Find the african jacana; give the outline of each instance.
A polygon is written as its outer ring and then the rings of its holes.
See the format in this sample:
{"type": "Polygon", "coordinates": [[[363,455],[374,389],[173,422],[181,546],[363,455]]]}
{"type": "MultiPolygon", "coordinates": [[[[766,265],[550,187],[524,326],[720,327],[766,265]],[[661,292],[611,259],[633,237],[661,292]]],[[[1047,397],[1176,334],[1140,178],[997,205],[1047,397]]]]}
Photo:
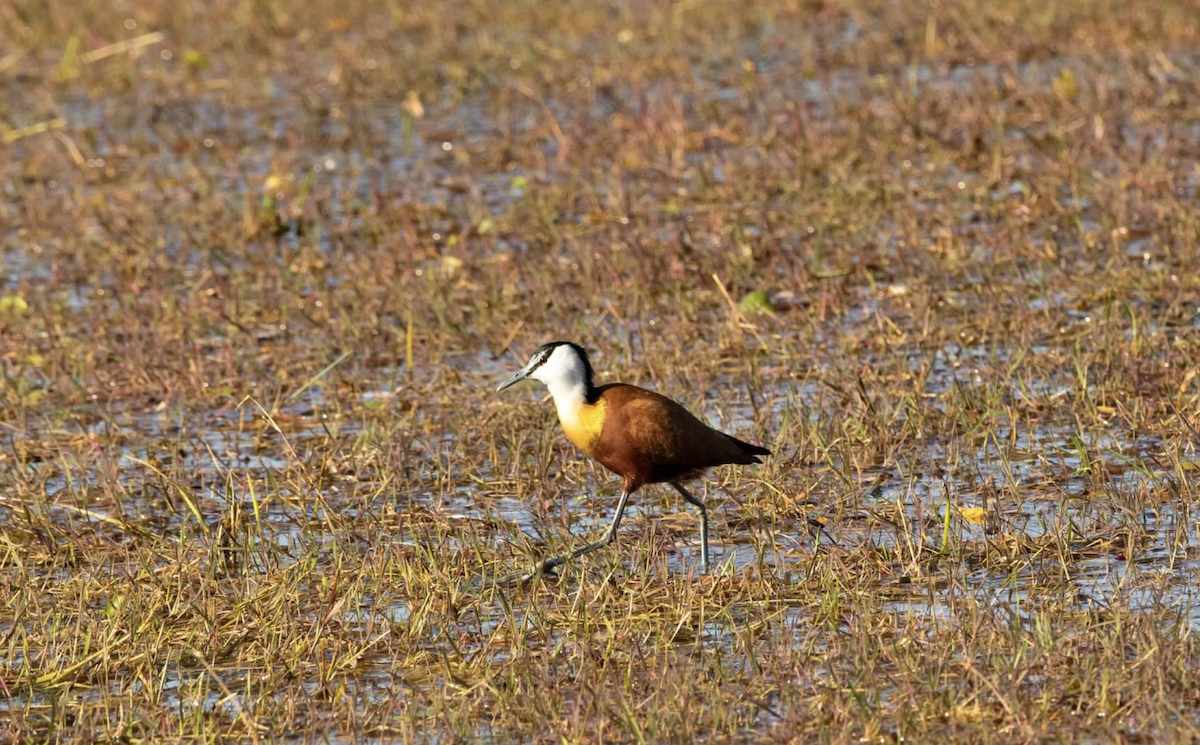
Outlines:
{"type": "Polygon", "coordinates": [[[622,493],[611,524],[599,540],[542,562],[540,569],[544,571],[613,542],[629,497],[645,484],[670,483],[686,501],[700,509],[701,522],[702,572],[709,571],[708,520],[706,505],[687,491],[682,482],[698,477],[708,468],[722,465],[762,463],[756,456],[771,454],[766,448],[750,444],[709,427],[676,402],[653,391],[631,385],[618,383],[596,387],[593,382],[593,370],[584,348],[571,342],[555,341],[538,348],[524,367],[497,388],[499,392],[528,377],[543,382],[551,393],[563,431],[575,446],[622,478],[622,493]]]}

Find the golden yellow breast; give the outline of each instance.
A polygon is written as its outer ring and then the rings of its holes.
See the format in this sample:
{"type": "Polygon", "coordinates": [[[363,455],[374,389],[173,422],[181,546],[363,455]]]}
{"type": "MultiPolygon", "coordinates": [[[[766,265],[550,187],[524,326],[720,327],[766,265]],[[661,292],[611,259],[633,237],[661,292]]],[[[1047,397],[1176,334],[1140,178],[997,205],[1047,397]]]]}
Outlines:
{"type": "Polygon", "coordinates": [[[605,417],[606,403],[601,399],[594,404],[580,403],[574,406],[558,407],[558,414],[560,422],[565,433],[574,445],[586,453],[590,454],[601,434],[605,417]]]}

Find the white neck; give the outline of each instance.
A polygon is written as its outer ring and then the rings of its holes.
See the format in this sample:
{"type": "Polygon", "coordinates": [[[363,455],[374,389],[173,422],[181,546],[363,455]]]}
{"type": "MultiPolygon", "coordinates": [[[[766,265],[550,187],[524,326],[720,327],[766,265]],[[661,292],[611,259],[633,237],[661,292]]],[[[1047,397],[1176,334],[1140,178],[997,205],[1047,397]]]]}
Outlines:
{"type": "Polygon", "coordinates": [[[566,378],[556,378],[546,383],[547,387],[553,398],[560,419],[573,417],[586,401],[586,386],[582,380],[566,378]]]}

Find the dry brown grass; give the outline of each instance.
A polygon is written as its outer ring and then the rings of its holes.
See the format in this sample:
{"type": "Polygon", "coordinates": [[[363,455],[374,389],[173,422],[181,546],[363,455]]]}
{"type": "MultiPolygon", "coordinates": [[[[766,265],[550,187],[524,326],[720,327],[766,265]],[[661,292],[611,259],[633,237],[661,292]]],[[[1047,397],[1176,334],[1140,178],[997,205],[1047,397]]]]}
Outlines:
{"type": "Polygon", "coordinates": [[[116,13],[107,2],[0,3],[0,736],[13,741],[243,739],[450,741],[1192,742],[1200,736],[1196,587],[1200,294],[1199,31],[1195,3],[756,3],[534,3],[142,2],[116,13]],[[650,385],[777,454],[761,468],[717,473],[708,484],[718,573],[698,577],[696,516],[666,490],[641,494],[615,545],[524,589],[483,582],[603,529],[617,500],[616,482],[573,451],[532,389],[490,394],[503,372],[553,337],[586,343],[603,378],[650,385]],[[730,302],[766,290],[775,313],[734,312],[730,302]]]}

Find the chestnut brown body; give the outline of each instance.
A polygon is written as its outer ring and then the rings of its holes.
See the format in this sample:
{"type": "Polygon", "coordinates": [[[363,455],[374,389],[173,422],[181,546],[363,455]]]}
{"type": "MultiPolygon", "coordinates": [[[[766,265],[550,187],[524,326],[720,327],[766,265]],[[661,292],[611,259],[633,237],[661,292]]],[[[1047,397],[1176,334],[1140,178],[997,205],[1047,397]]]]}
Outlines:
{"type": "Polygon", "coordinates": [[[589,454],[609,470],[623,478],[623,490],[632,493],[645,484],[686,481],[698,477],[705,469],[726,464],[752,464],[761,462],[757,456],[770,454],[767,449],[744,442],[708,426],[676,402],[652,391],[626,384],[609,384],[596,389],[597,403],[604,406],[603,424],[589,454]]]}

